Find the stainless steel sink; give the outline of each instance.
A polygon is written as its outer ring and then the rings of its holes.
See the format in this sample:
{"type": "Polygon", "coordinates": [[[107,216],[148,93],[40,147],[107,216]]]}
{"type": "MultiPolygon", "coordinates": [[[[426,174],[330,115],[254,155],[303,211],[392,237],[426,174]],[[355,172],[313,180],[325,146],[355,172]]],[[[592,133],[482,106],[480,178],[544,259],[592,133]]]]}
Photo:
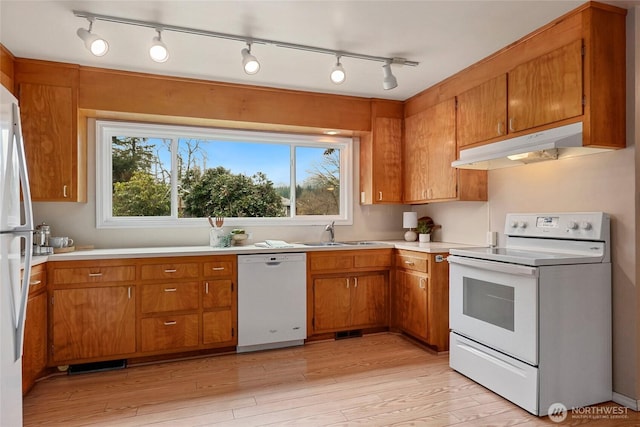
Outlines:
{"type": "Polygon", "coordinates": [[[370,245],[374,245],[378,244],[374,242],[362,241],[354,241],[352,242],[342,242],[346,245],[363,246],[370,245]]]}
{"type": "Polygon", "coordinates": [[[306,246],[358,246],[375,245],[376,243],[375,242],[359,241],[352,241],[350,242],[312,242],[302,243],[306,246]]]}
{"type": "Polygon", "coordinates": [[[306,242],[308,243],[303,243],[303,245],[308,246],[345,246],[346,244],[347,243],[339,242],[306,242]]]}

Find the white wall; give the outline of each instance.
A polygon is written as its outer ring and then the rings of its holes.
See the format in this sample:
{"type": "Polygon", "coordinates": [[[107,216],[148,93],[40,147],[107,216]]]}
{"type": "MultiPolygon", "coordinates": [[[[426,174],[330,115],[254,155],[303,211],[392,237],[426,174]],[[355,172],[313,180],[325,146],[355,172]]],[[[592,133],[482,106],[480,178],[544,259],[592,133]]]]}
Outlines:
{"type": "MultiPolygon", "coordinates": [[[[54,203],[50,202],[34,203],[34,219],[36,223],[45,222],[51,226],[52,235],[73,237],[76,245],[92,245],[98,248],[174,246],[209,245],[209,226],[206,220],[202,220],[202,227],[186,228],[96,229],[95,170],[95,120],[89,120],[88,126],[87,169],[88,203],[54,203]]],[[[404,232],[402,228],[402,213],[407,207],[392,205],[360,206],[356,197],[353,208],[353,226],[336,226],[336,239],[343,240],[401,239],[404,232]]],[[[250,227],[246,225],[245,229],[253,234],[253,241],[262,241],[266,239],[278,239],[292,242],[321,240],[325,226],[250,227]]],[[[358,178],[359,174],[358,163],[354,158],[354,189],[359,188],[358,178]]],[[[358,153],[357,144],[354,148],[354,153],[358,153]]],[[[360,194],[356,189],[355,194],[360,194]]]]}

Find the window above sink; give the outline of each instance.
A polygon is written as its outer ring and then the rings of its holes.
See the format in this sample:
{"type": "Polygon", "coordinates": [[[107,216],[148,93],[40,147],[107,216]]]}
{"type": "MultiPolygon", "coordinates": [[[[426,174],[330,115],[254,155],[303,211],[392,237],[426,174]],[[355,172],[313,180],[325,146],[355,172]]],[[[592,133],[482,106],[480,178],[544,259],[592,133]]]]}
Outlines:
{"type": "Polygon", "coordinates": [[[140,123],[96,121],[96,178],[97,228],[108,228],[180,226],[205,226],[207,216],[222,216],[228,226],[275,225],[320,225],[332,220],[342,225],[352,224],[352,138],[304,135],[214,128],[206,128],[140,123]]]}

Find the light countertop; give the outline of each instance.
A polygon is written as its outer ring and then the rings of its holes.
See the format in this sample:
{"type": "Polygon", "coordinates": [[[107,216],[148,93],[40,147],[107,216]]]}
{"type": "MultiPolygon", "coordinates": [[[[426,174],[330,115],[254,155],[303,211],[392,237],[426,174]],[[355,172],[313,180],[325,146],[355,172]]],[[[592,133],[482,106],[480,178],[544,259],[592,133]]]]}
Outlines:
{"type": "Polygon", "coordinates": [[[448,252],[451,248],[468,247],[473,245],[444,242],[434,242],[424,243],[395,240],[393,241],[370,241],[365,245],[323,246],[308,246],[301,243],[292,243],[289,247],[277,248],[271,248],[259,247],[253,244],[223,248],[219,248],[207,246],[183,246],[161,247],[120,248],[104,249],[94,249],[55,254],[47,256],[33,256],[33,266],[49,261],[67,261],[122,258],[138,258],[182,256],[199,256],[214,255],[276,253],[299,252],[307,252],[333,250],[364,250],[386,248],[392,248],[431,253],[448,252]]]}

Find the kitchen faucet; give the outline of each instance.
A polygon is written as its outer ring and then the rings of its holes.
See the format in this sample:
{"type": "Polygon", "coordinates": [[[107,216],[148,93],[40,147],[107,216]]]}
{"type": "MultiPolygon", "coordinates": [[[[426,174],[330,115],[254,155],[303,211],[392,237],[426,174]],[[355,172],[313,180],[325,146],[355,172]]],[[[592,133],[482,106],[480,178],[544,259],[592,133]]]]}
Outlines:
{"type": "Polygon", "coordinates": [[[335,221],[332,221],[332,223],[327,225],[326,224],[325,231],[329,231],[330,235],[330,242],[333,243],[335,242],[335,238],[334,225],[335,221]]]}

